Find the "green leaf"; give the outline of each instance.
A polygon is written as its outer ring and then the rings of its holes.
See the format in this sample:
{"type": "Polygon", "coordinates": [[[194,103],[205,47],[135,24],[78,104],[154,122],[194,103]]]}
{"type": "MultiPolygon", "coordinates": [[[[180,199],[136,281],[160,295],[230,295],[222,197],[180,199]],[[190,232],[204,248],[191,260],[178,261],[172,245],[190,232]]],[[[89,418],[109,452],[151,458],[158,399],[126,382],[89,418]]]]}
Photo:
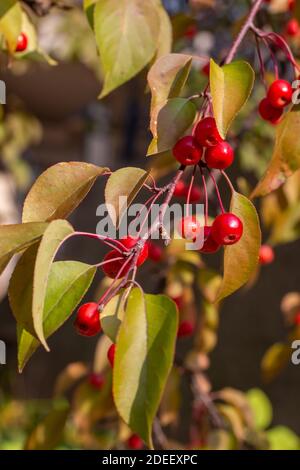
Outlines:
{"type": "Polygon", "coordinates": [[[210,65],[210,87],[212,98],[214,115],[218,129],[222,137],[225,138],[228,130],[232,122],[248,99],[251,93],[254,84],[255,74],[251,66],[246,61],[237,61],[227,65],[220,67],[211,58],[210,65]]]}
{"type": "Polygon", "coordinates": [[[111,299],[105,307],[101,314],[101,324],[104,334],[110,338],[114,344],[116,341],[117,334],[124,316],[125,298],[123,289],[119,294],[111,299]]]}
{"type": "Polygon", "coordinates": [[[94,28],[94,9],[96,4],[98,0],[83,0],[83,7],[85,11],[89,24],[92,29],[94,28]]]}
{"type": "Polygon", "coordinates": [[[107,168],[102,168],[91,164],[80,162],[62,162],[51,167],[41,174],[32,187],[25,200],[22,218],[23,222],[30,222],[52,220],[66,217],[77,207],[87,194],[95,182],[97,178],[105,172],[107,168]]]}
{"type": "Polygon", "coordinates": [[[196,114],[196,106],[190,101],[183,98],[172,98],[174,99],[169,99],[165,106],[159,112],[157,120],[157,139],[154,139],[150,145],[151,153],[165,152],[171,149],[179,138],[182,137],[186,130],[193,124],[196,114]]]}
{"type": "Polygon", "coordinates": [[[251,278],[257,267],[259,256],[259,251],[261,243],[261,234],[258,216],[254,206],[245,196],[233,191],[231,203],[230,211],[240,218],[243,224],[244,231],[242,237],[239,242],[233,245],[225,247],[224,256],[224,270],[223,279],[216,300],[219,301],[233,293],[247,282],[251,278]]]}
{"type": "Polygon", "coordinates": [[[55,404],[54,407],[42,422],[37,425],[28,438],[25,445],[24,450],[53,450],[59,443],[62,437],[63,432],[67,418],[69,414],[70,408],[68,402],[61,400],[55,404]]]}
{"type": "Polygon", "coordinates": [[[248,391],[246,395],[249,404],[252,410],[254,421],[255,428],[259,430],[263,430],[270,426],[272,420],[273,414],[271,402],[262,390],[256,388],[248,391]]]}
{"type": "Polygon", "coordinates": [[[3,34],[10,52],[12,54],[14,53],[16,48],[18,37],[22,30],[22,11],[21,6],[19,2],[15,0],[1,0],[0,13],[0,34],[3,34]]]}
{"type": "Polygon", "coordinates": [[[157,40],[159,36],[160,28],[160,24],[158,10],[158,3],[154,0],[149,0],[146,2],[143,0],[103,0],[96,4],[94,14],[94,25],[96,40],[100,55],[104,77],[104,85],[100,97],[102,98],[121,85],[132,78],[146,66],[154,56],[157,48],[157,40]]]}
{"type": "Polygon", "coordinates": [[[13,255],[24,250],[39,240],[42,236],[48,225],[47,223],[25,223],[27,224],[4,225],[0,226],[0,273],[3,271],[13,255]]]}
{"type": "Polygon", "coordinates": [[[290,345],[283,343],[278,342],[272,345],[265,353],[262,359],[261,365],[262,375],[265,382],[270,382],[280,374],[282,370],[286,367],[290,360],[291,356],[291,350],[290,345]]]}
{"type": "Polygon", "coordinates": [[[128,206],[131,204],[141,189],[150,174],[143,169],[132,167],[127,167],[118,170],[111,174],[111,175],[108,179],[105,189],[105,200],[108,212],[114,224],[118,226],[121,219],[128,206]]]}
{"type": "Polygon", "coordinates": [[[159,1],[158,11],[159,21],[160,26],[157,44],[156,59],[170,53],[172,48],[172,41],[173,37],[172,28],[172,24],[169,15],[163,7],[159,1]]]}
{"type": "Polygon", "coordinates": [[[157,119],[159,111],[166,103],[169,98],[175,98],[179,96],[186,82],[191,68],[192,58],[190,55],[182,54],[169,54],[162,57],[155,62],[149,71],[147,79],[151,92],[152,97],[151,102],[151,116],[150,127],[153,137],[157,137],[157,119]]]}
{"type": "Polygon", "coordinates": [[[52,263],[59,247],[61,243],[66,237],[74,232],[72,227],[66,220],[55,220],[50,223],[45,232],[38,248],[34,271],[33,282],[32,315],[34,329],[38,338],[47,350],[49,350],[45,338],[43,328],[43,316],[48,279],[52,263]]]}
{"type": "MultiPolygon", "coordinates": [[[[96,272],[96,268],[92,266],[79,262],[73,261],[60,261],[53,264],[50,271],[44,305],[43,320],[43,331],[47,339],[65,323],[86,293],[92,282],[96,272]]],[[[19,261],[12,279],[9,292],[10,303],[15,317],[19,320],[18,325],[18,360],[19,370],[22,371],[27,362],[34,352],[40,346],[40,342],[22,326],[23,320],[31,312],[33,277],[33,265],[30,266],[27,253],[22,257],[28,258],[23,261],[19,261]],[[21,279],[23,281],[22,285],[17,281],[21,279]]]]}
{"type": "Polygon", "coordinates": [[[178,323],[178,315],[176,306],[168,297],[161,295],[145,295],[138,289],[133,289],[129,296],[125,315],[118,334],[115,361],[113,372],[113,390],[114,400],[119,414],[132,431],[140,435],[150,448],[153,447],[151,434],[152,426],[173,361],[178,323]]]}
{"type": "Polygon", "coordinates": [[[252,193],[251,197],[263,196],[279,188],[286,180],[290,176],[297,170],[300,168],[300,105],[293,107],[291,111],[287,113],[283,120],[276,128],[276,140],[273,155],[269,165],[264,175],[252,193]]]}
{"type": "Polygon", "coordinates": [[[284,426],[277,426],[267,431],[267,435],[270,445],[270,450],[299,450],[300,445],[300,441],[298,436],[294,432],[288,428],[284,426]]]}

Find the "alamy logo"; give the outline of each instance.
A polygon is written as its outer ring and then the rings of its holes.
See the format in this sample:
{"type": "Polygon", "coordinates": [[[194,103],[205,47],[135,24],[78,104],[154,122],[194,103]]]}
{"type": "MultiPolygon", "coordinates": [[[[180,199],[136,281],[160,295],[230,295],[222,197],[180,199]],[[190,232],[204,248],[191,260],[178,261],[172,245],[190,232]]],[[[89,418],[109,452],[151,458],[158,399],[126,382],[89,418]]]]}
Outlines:
{"type": "Polygon", "coordinates": [[[4,81],[2,80],[0,80],[0,104],[6,104],[6,86],[4,81]]]}
{"type": "Polygon", "coordinates": [[[6,363],[6,345],[4,341],[0,340],[0,365],[5,365],[6,363]]]}
{"type": "Polygon", "coordinates": [[[291,360],[294,365],[299,365],[300,363],[300,340],[294,340],[291,347],[295,350],[292,354],[291,360]]]}

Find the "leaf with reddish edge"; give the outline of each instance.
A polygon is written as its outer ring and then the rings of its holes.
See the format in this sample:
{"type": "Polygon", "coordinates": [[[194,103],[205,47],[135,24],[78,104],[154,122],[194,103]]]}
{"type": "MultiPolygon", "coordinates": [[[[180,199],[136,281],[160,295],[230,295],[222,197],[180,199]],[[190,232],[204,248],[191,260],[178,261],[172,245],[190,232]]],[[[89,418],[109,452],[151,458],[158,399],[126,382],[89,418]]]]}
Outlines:
{"type": "Polygon", "coordinates": [[[253,69],[246,61],[237,61],[221,67],[211,59],[210,64],[210,87],[211,91],[214,115],[220,135],[225,138],[228,130],[233,120],[247,101],[251,93],[253,87],[255,76],[253,69]]]}
{"type": "Polygon", "coordinates": [[[118,227],[123,214],[133,201],[142,188],[150,173],[142,169],[133,167],[125,167],[127,168],[122,168],[112,173],[107,182],[105,189],[105,201],[107,205],[107,209],[113,223],[118,227]]]}
{"type": "Polygon", "coordinates": [[[190,55],[182,54],[169,54],[162,57],[155,62],[149,71],[148,76],[148,83],[152,94],[151,105],[151,115],[150,128],[154,138],[157,136],[157,117],[160,110],[166,103],[169,98],[174,98],[179,96],[186,82],[191,68],[192,58],[190,55]]]}
{"type": "Polygon", "coordinates": [[[239,242],[233,245],[225,247],[224,254],[224,272],[222,281],[215,301],[219,301],[233,293],[245,284],[251,277],[256,270],[258,263],[259,255],[259,251],[261,244],[261,233],[258,215],[254,206],[246,197],[236,192],[233,192],[231,202],[230,211],[240,218],[243,224],[243,234],[239,242]]]}
{"type": "Polygon", "coordinates": [[[52,166],[40,175],[31,188],[25,200],[23,209],[22,222],[48,221],[66,217],[77,207],[87,194],[99,176],[103,174],[108,169],[82,162],[63,162],[52,166]]]}
{"type": "Polygon", "coordinates": [[[276,139],[275,146],[272,158],[266,172],[254,190],[251,196],[252,198],[260,196],[264,196],[280,187],[293,173],[300,168],[300,106],[298,105],[292,108],[277,127],[276,132],[276,139]]]}
{"type": "Polygon", "coordinates": [[[113,392],[115,404],[120,415],[133,432],[138,434],[150,448],[153,448],[151,432],[153,423],[172,364],[174,356],[178,323],[178,313],[175,303],[165,296],[161,295],[144,295],[139,288],[135,288],[130,293],[123,321],[120,327],[117,339],[115,360],[113,371],[113,392]]]}

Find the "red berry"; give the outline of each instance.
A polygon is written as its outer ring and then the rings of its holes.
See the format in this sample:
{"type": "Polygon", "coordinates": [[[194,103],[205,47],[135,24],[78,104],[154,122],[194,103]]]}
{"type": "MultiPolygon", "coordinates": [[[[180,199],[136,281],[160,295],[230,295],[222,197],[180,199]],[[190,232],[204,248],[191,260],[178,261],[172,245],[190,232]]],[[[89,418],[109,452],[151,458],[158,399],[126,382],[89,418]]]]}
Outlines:
{"type": "Polygon", "coordinates": [[[276,108],[282,108],[290,103],[292,98],[293,91],[291,85],[287,81],[283,80],[275,80],[269,88],[267,95],[267,98],[271,105],[276,108]]]}
{"type": "Polygon", "coordinates": [[[184,35],[184,36],[189,39],[193,39],[196,35],[198,31],[197,28],[198,27],[194,24],[190,25],[186,28],[184,35]]]}
{"type": "Polygon", "coordinates": [[[209,168],[224,170],[232,164],[234,157],[234,152],[231,146],[225,141],[223,141],[214,146],[207,149],[205,155],[205,159],[207,164],[209,168]]]}
{"type": "Polygon", "coordinates": [[[209,76],[210,72],[210,63],[208,62],[203,66],[202,71],[202,73],[207,76],[209,76]]]}
{"type": "Polygon", "coordinates": [[[183,180],[179,180],[176,184],[175,188],[174,193],[173,193],[175,197],[184,197],[186,194],[186,185],[184,181],[183,180]]]}
{"type": "Polygon", "coordinates": [[[296,326],[300,326],[300,312],[297,312],[294,319],[294,322],[296,326]]]}
{"type": "Polygon", "coordinates": [[[128,448],[134,450],[141,450],[144,446],[142,439],[136,434],[132,434],[128,440],[127,443],[128,448]]]}
{"type": "Polygon", "coordinates": [[[161,260],[163,256],[163,251],[161,247],[151,242],[149,242],[148,249],[149,257],[152,261],[157,262],[161,261],[161,260]]]}
{"type": "Polygon", "coordinates": [[[192,335],[194,331],[194,326],[192,322],[188,321],[182,321],[179,326],[178,330],[177,335],[178,338],[187,337],[192,335]]]}
{"type": "MultiPolygon", "coordinates": [[[[189,198],[190,203],[197,202],[202,198],[202,191],[200,187],[196,185],[193,185],[190,195],[190,200],[189,198]]],[[[188,194],[188,188],[186,188],[186,197],[188,194]]]]}
{"type": "Polygon", "coordinates": [[[297,21],[298,20],[294,18],[289,21],[288,22],[286,26],[286,34],[289,36],[293,37],[297,35],[298,35],[299,31],[299,22],[297,21]]]}
{"type": "Polygon", "coordinates": [[[269,121],[274,124],[278,124],[277,123],[280,119],[283,113],[283,109],[277,108],[276,108],[270,104],[269,99],[265,98],[260,102],[259,107],[259,111],[260,115],[264,120],[269,121]]]}
{"type": "Polygon", "coordinates": [[[214,239],[219,245],[230,245],[234,244],[238,242],[242,236],[243,232],[243,226],[242,222],[238,217],[231,213],[223,213],[216,217],[213,223],[211,231],[211,235],[214,239]]]}
{"type": "Polygon", "coordinates": [[[107,355],[108,360],[112,368],[114,365],[115,353],[116,345],[114,344],[112,344],[108,350],[107,355]]]}
{"type": "MultiPolygon", "coordinates": [[[[112,250],[106,254],[104,258],[104,262],[108,262],[102,266],[102,269],[106,276],[110,278],[115,279],[126,261],[126,258],[120,253],[116,250],[112,250]],[[109,261],[111,260],[116,260],[114,261],[109,261]]],[[[122,277],[126,275],[127,274],[130,267],[130,262],[128,262],[128,263],[124,268],[121,273],[120,277],[122,277]]]]}
{"type": "Polygon", "coordinates": [[[92,373],[91,373],[88,378],[89,383],[93,388],[97,389],[101,389],[103,386],[105,382],[105,379],[103,375],[102,374],[92,373]]]}
{"type": "Polygon", "coordinates": [[[173,148],[173,154],[177,161],[184,165],[196,165],[201,160],[203,149],[198,145],[196,140],[191,136],[185,136],[178,141],[173,148]]]}
{"type": "Polygon", "coordinates": [[[217,128],[215,119],[211,117],[208,117],[201,120],[197,125],[195,132],[195,137],[198,143],[203,147],[209,147],[215,145],[223,140],[219,133],[217,128]]]}
{"type": "Polygon", "coordinates": [[[79,308],[77,312],[77,316],[74,324],[76,329],[78,333],[84,336],[93,336],[101,332],[100,316],[97,303],[86,303],[79,308]]]}
{"type": "Polygon", "coordinates": [[[295,0],[288,0],[288,7],[289,11],[293,11],[293,10],[295,6],[295,0]]]}
{"type": "Polygon", "coordinates": [[[28,39],[26,34],[25,33],[21,33],[17,39],[16,52],[21,52],[25,51],[28,45],[28,39]]]}
{"type": "Polygon", "coordinates": [[[268,245],[263,245],[260,247],[259,256],[259,263],[262,265],[271,264],[274,260],[275,256],[274,251],[272,247],[268,245]]]}
{"type": "Polygon", "coordinates": [[[188,216],[186,217],[182,218],[178,226],[178,230],[181,236],[186,239],[191,240],[192,240],[196,239],[199,234],[201,229],[201,225],[200,223],[195,216],[188,216]]]}
{"type": "MultiPolygon", "coordinates": [[[[104,258],[104,262],[116,259],[116,261],[112,261],[103,265],[102,269],[106,276],[115,279],[120,270],[125,263],[127,259],[126,255],[121,253],[116,250],[112,250],[106,254],[104,258]]],[[[120,240],[124,247],[124,252],[134,248],[139,239],[128,236],[120,240]]],[[[148,257],[148,243],[145,243],[141,251],[137,260],[137,266],[141,265],[145,262],[148,257]]],[[[130,267],[130,261],[122,271],[121,276],[122,277],[127,274],[130,267]]]]}
{"type": "Polygon", "coordinates": [[[220,247],[220,246],[214,239],[211,235],[211,227],[209,226],[205,226],[204,229],[204,243],[202,247],[199,251],[202,253],[213,253],[217,251],[220,247]]]}
{"type": "Polygon", "coordinates": [[[179,297],[172,297],[172,299],[175,303],[177,306],[178,310],[180,310],[183,306],[183,297],[181,296],[177,296],[179,297]]]}

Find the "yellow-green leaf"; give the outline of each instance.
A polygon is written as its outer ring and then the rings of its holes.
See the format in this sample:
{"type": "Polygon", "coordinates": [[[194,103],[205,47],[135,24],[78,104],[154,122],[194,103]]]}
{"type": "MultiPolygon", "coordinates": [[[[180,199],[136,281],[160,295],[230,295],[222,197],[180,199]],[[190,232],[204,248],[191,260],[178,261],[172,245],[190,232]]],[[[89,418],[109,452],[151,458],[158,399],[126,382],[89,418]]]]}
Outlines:
{"type": "Polygon", "coordinates": [[[223,298],[228,296],[245,284],[251,278],[257,267],[259,256],[259,251],[261,243],[261,231],[258,216],[254,205],[244,196],[234,191],[232,197],[230,211],[240,218],[243,224],[243,235],[238,243],[225,247],[224,258],[224,270],[223,279],[216,300],[219,301],[223,298]]]}
{"type": "MultiPolygon", "coordinates": [[[[64,322],[68,319],[87,291],[96,273],[96,267],[75,261],[60,261],[53,263],[50,271],[44,305],[43,320],[43,328],[46,339],[48,338],[63,325],[64,322]]],[[[12,279],[9,292],[10,304],[14,314],[18,321],[18,364],[20,372],[22,371],[27,362],[35,351],[40,346],[40,342],[24,328],[24,322],[31,313],[34,264],[30,260],[26,252],[18,263],[12,279]]]]}
{"type": "Polygon", "coordinates": [[[214,115],[218,129],[222,137],[225,138],[228,130],[232,122],[248,99],[251,93],[254,84],[255,74],[251,66],[246,61],[237,61],[221,67],[211,59],[210,64],[210,87],[212,98],[214,115]]]}
{"type": "Polygon", "coordinates": [[[158,12],[159,4],[154,0],[149,0],[146,2],[143,0],[102,0],[96,4],[94,12],[94,26],[97,45],[99,50],[102,67],[104,75],[104,85],[100,97],[104,97],[116,88],[129,80],[144,68],[154,56],[157,49],[157,41],[160,30],[160,21],[158,12]]]}
{"type": "Polygon", "coordinates": [[[115,362],[113,372],[113,393],[116,406],[119,414],[132,431],[140,435],[147,445],[152,449],[152,426],[173,361],[178,323],[178,316],[176,306],[168,297],[161,295],[143,295],[140,289],[134,288],[130,294],[124,318],[119,331],[116,346],[115,362]]]}
{"type": "Polygon", "coordinates": [[[47,223],[25,223],[27,224],[4,225],[0,227],[0,273],[2,272],[14,254],[19,253],[38,241],[42,236],[48,225],[47,223]]]}
{"type": "Polygon", "coordinates": [[[287,114],[282,121],[277,127],[276,132],[276,139],[275,146],[272,158],[266,172],[254,190],[251,197],[263,196],[280,187],[286,180],[290,176],[297,170],[300,168],[300,105],[294,107],[287,114]]]}
{"type": "Polygon", "coordinates": [[[259,430],[263,430],[267,428],[271,423],[273,415],[272,406],[270,401],[263,391],[255,388],[248,391],[246,395],[249,404],[252,410],[254,421],[255,427],[259,430]]]}
{"type": "Polygon", "coordinates": [[[51,167],[41,174],[32,187],[25,200],[22,218],[23,222],[30,222],[52,220],[67,217],[79,204],[84,198],[95,182],[98,177],[106,171],[106,168],[98,167],[94,165],[82,162],[62,162],[51,167]]]}
{"type": "Polygon", "coordinates": [[[157,137],[157,117],[160,110],[166,103],[168,98],[174,98],[179,96],[186,82],[191,67],[192,59],[191,55],[172,53],[174,54],[168,54],[158,59],[149,70],[148,77],[148,82],[151,92],[151,116],[150,127],[153,137],[157,137]]]}
{"type": "Polygon", "coordinates": [[[22,30],[22,11],[21,6],[19,1],[15,0],[1,0],[0,11],[0,32],[4,37],[6,41],[9,50],[12,55],[15,51],[16,47],[18,38],[22,30]]]}
{"type": "Polygon", "coordinates": [[[118,170],[111,174],[107,182],[105,189],[105,201],[107,205],[107,209],[113,223],[118,226],[123,214],[138,194],[149,175],[149,173],[142,169],[133,167],[127,167],[118,170]]]}

